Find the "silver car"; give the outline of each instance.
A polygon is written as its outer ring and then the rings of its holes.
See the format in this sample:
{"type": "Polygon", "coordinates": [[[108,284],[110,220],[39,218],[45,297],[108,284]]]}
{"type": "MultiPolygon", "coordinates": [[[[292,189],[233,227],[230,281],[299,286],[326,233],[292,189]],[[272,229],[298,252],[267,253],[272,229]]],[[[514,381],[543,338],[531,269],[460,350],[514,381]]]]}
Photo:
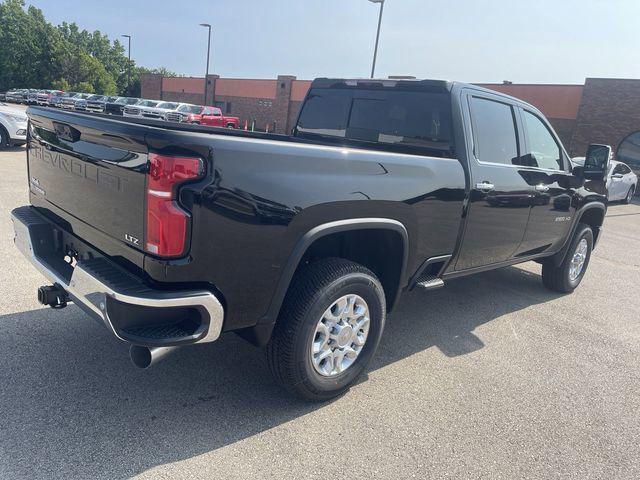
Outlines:
{"type": "Polygon", "coordinates": [[[612,160],[610,163],[607,175],[607,181],[608,197],[609,201],[622,201],[627,204],[631,202],[638,183],[638,178],[628,165],[618,161],[612,160]]]}
{"type": "Polygon", "coordinates": [[[152,108],[157,106],[162,101],[142,99],[136,103],[132,105],[125,106],[123,112],[123,117],[136,117],[141,118],[143,110],[150,107],[152,108]]]}
{"type": "Polygon", "coordinates": [[[164,120],[167,113],[174,111],[182,105],[180,102],[165,102],[161,101],[156,103],[156,105],[145,104],[144,101],[130,107],[125,107],[124,112],[124,116],[129,117],[135,117],[159,120],[164,120]]]}

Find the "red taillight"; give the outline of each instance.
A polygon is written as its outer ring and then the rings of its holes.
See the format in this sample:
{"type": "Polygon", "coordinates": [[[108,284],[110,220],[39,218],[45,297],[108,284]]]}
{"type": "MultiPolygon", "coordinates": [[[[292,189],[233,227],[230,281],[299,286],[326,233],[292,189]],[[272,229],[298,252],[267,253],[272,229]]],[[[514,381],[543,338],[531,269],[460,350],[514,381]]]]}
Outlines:
{"type": "Polygon", "coordinates": [[[203,173],[203,164],[201,158],[181,157],[169,156],[149,153],[149,172],[147,176],[147,214],[145,247],[148,252],[160,256],[174,257],[184,253],[186,240],[189,215],[179,207],[176,201],[176,187],[186,181],[201,177],[203,173]]]}

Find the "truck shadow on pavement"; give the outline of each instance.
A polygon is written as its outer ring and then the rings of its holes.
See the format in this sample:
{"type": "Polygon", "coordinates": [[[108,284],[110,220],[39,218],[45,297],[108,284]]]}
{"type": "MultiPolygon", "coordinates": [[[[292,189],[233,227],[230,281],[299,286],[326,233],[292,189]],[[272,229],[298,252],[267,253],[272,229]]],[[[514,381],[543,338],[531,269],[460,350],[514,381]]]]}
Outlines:
{"type": "MultiPolygon", "coordinates": [[[[108,335],[104,328],[91,322],[78,308],[72,306],[61,311],[39,310],[0,316],[0,411],[2,415],[0,434],[0,477],[58,478],[126,478],[154,467],[187,459],[224,447],[324,407],[305,404],[290,398],[272,383],[262,353],[234,335],[228,335],[214,344],[183,349],[146,372],[130,366],[127,347],[108,335]]],[[[507,268],[450,282],[444,289],[430,292],[416,291],[406,294],[389,320],[378,354],[368,372],[373,371],[434,346],[450,358],[482,349],[484,343],[473,334],[474,329],[503,315],[558,298],[543,288],[539,275],[516,268],[507,268]]]]}

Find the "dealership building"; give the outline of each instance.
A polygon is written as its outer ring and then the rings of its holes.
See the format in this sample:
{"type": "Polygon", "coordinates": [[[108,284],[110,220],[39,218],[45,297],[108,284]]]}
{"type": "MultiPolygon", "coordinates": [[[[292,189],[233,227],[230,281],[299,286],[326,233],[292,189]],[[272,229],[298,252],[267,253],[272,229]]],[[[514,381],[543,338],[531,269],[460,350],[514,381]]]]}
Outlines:
{"type": "MultiPolygon", "coordinates": [[[[516,84],[509,82],[498,84],[478,84],[484,87],[517,97],[539,108],[551,122],[571,156],[583,156],[589,143],[601,143],[611,145],[616,153],[617,158],[630,164],[635,170],[640,170],[640,80],[622,79],[588,78],[584,85],[534,84],[516,84]]],[[[146,98],[219,106],[226,114],[240,117],[242,127],[254,124],[257,129],[284,133],[290,131],[295,123],[302,102],[311,84],[309,80],[299,80],[294,76],[282,75],[274,79],[242,79],[222,78],[217,75],[208,75],[206,103],[204,97],[205,79],[196,77],[166,77],[155,74],[144,74],[141,79],[141,97],[146,98]]]]}

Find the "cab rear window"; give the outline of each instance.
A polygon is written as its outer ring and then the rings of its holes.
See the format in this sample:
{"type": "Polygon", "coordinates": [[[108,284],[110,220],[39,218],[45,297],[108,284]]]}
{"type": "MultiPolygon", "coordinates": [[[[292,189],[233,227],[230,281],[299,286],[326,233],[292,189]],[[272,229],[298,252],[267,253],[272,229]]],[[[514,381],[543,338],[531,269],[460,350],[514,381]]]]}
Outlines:
{"type": "Polygon", "coordinates": [[[451,102],[449,93],[435,92],[383,90],[349,89],[328,89],[320,88],[311,90],[301,112],[296,130],[296,136],[315,138],[320,137],[340,143],[367,144],[375,143],[398,149],[445,156],[453,155],[454,149],[451,113],[451,102]]]}

